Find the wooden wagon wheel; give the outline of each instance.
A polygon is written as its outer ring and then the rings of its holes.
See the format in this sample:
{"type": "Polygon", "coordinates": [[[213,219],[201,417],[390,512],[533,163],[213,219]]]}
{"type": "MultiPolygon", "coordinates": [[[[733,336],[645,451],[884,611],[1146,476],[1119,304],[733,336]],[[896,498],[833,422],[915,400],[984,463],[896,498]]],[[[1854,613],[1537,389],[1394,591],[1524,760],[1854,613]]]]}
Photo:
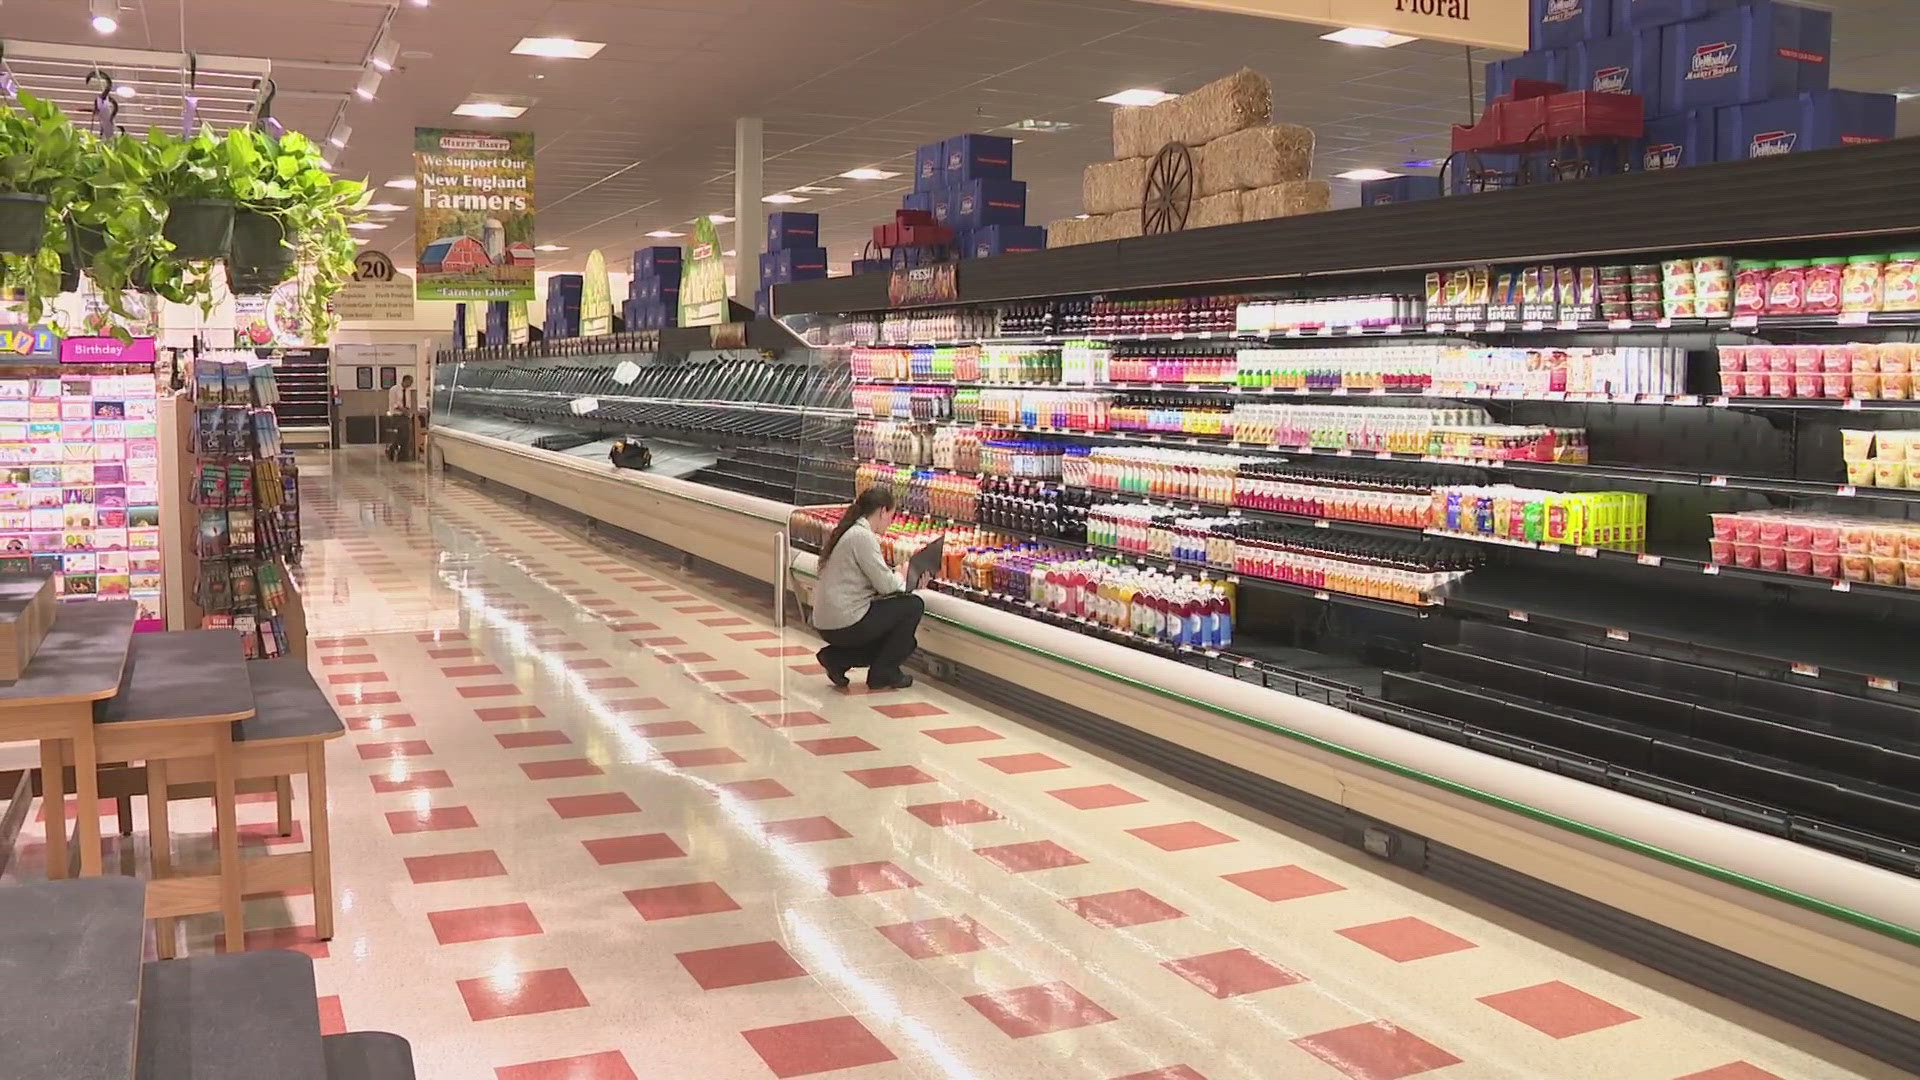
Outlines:
{"type": "Polygon", "coordinates": [[[1549,160],[1549,170],[1556,181],[1584,179],[1593,174],[1592,163],[1583,151],[1583,147],[1579,139],[1564,136],[1558,142],[1549,160]]]}
{"type": "Polygon", "coordinates": [[[1194,194],[1194,166],[1189,148],[1182,143],[1170,142],[1159,151],[1150,166],[1145,183],[1142,210],[1142,230],[1144,235],[1156,235],[1184,230],[1188,221],[1194,194]]]}

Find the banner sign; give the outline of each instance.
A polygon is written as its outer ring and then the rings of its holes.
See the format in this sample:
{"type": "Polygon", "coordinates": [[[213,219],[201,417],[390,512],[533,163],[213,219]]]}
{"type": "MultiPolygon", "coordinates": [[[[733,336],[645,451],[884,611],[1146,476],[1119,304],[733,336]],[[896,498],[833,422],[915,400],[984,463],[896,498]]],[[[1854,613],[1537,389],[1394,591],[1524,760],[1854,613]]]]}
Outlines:
{"type": "Polygon", "coordinates": [[[1158,4],[1325,25],[1334,28],[1375,29],[1430,40],[1524,52],[1530,45],[1530,17],[1528,0],[1148,0],[1158,4]]]}
{"type": "Polygon", "coordinates": [[[505,133],[416,128],[414,153],[417,185],[416,230],[416,298],[423,300],[478,301],[527,300],[534,298],[534,136],[531,132],[505,133]]]}
{"type": "Polygon", "coordinates": [[[889,285],[890,306],[897,307],[955,303],[958,297],[957,278],[957,263],[950,262],[906,269],[892,270],[889,285]]]}
{"type": "Polygon", "coordinates": [[[342,321],[412,322],[415,317],[414,283],[398,270],[385,252],[365,248],[356,255],[353,278],[333,299],[334,312],[342,321]]]}
{"type": "Polygon", "coordinates": [[[152,337],[135,338],[127,342],[111,337],[70,337],[61,342],[60,359],[61,364],[122,364],[152,366],[158,357],[155,342],[152,337]]]}
{"type": "Polygon", "coordinates": [[[62,339],[52,330],[43,326],[22,327],[22,326],[0,328],[0,362],[17,363],[23,361],[53,361],[59,357],[62,339]]]}
{"type": "Polygon", "coordinates": [[[588,254],[583,277],[579,337],[606,336],[612,334],[613,308],[606,264],[602,251],[595,249],[588,254]]]}
{"type": "Polygon", "coordinates": [[[509,301],[508,345],[524,345],[530,343],[531,335],[528,301],[509,301]]]}
{"type": "Polygon", "coordinates": [[[728,302],[724,260],[716,227],[710,219],[704,216],[696,221],[684,265],[680,299],[680,326],[685,327],[714,325],[726,321],[728,314],[728,302]]]}

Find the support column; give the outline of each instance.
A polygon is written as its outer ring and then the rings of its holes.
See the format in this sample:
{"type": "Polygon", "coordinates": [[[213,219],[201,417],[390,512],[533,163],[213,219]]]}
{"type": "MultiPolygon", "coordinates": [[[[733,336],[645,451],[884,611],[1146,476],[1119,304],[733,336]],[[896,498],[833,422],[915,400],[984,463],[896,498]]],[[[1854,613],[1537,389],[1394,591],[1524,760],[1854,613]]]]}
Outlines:
{"type": "Polygon", "coordinates": [[[736,252],[734,300],[744,306],[752,309],[759,284],[758,255],[763,250],[766,231],[763,177],[763,121],[759,118],[737,118],[735,124],[735,218],[732,249],[736,252]]]}

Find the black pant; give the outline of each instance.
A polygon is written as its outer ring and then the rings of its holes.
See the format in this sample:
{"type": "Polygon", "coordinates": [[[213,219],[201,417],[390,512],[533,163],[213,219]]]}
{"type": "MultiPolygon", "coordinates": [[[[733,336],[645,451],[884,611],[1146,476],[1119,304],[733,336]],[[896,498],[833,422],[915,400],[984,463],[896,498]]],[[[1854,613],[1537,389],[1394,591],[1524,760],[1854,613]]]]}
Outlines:
{"type": "Polygon", "coordinates": [[[869,683],[895,681],[901,674],[900,665],[917,649],[916,630],[925,609],[923,600],[918,595],[906,594],[879,598],[872,601],[867,612],[857,623],[845,628],[818,631],[828,644],[819,657],[823,665],[831,670],[867,667],[869,683]]]}

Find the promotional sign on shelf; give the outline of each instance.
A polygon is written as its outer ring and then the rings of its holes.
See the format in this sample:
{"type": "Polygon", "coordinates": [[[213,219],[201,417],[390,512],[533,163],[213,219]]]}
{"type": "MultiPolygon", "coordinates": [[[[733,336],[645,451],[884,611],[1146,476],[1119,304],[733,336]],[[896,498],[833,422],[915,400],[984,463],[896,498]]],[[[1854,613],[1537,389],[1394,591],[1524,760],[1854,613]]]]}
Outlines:
{"type": "Polygon", "coordinates": [[[48,362],[57,359],[60,354],[61,338],[52,330],[43,326],[12,326],[0,328],[0,363],[48,362]]]}
{"type": "Polygon", "coordinates": [[[956,263],[941,263],[927,266],[892,270],[889,284],[890,305],[895,307],[933,305],[956,302],[958,295],[956,263]]]}
{"type": "Polygon", "coordinates": [[[70,337],[61,342],[59,359],[62,364],[117,364],[151,366],[157,361],[156,341],[150,337],[135,338],[127,342],[111,337],[70,337]]]}
{"type": "Polygon", "coordinates": [[[579,337],[607,336],[612,333],[613,309],[605,259],[601,251],[595,248],[588,254],[583,279],[579,337]]]}
{"type": "Polygon", "coordinates": [[[1376,29],[1423,39],[1525,52],[1530,46],[1529,0],[1149,0],[1159,4],[1310,23],[1337,28],[1376,29]]]}
{"type": "Polygon", "coordinates": [[[514,345],[524,345],[529,343],[531,339],[530,319],[527,301],[508,301],[509,306],[508,343],[514,345]]]}
{"type": "Polygon", "coordinates": [[[696,221],[683,272],[679,325],[684,327],[713,325],[726,321],[728,314],[727,288],[723,252],[714,223],[704,215],[696,221]]]}
{"type": "Polygon", "coordinates": [[[298,279],[282,283],[269,295],[234,295],[235,343],[237,348],[299,347],[309,343],[303,329],[298,279]]]}
{"type": "Polygon", "coordinates": [[[352,280],[332,299],[336,315],[344,321],[411,322],[415,317],[414,282],[398,271],[390,257],[381,251],[366,248],[356,255],[352,280]]]}
{"type": "Polygon", "coordinates": [[[528,300],[534,298],[534,134],[529,132],[505,133],[421,128],[415,129],[416,207],[416,298],[423,300],[481,301],[528,300]]]}

